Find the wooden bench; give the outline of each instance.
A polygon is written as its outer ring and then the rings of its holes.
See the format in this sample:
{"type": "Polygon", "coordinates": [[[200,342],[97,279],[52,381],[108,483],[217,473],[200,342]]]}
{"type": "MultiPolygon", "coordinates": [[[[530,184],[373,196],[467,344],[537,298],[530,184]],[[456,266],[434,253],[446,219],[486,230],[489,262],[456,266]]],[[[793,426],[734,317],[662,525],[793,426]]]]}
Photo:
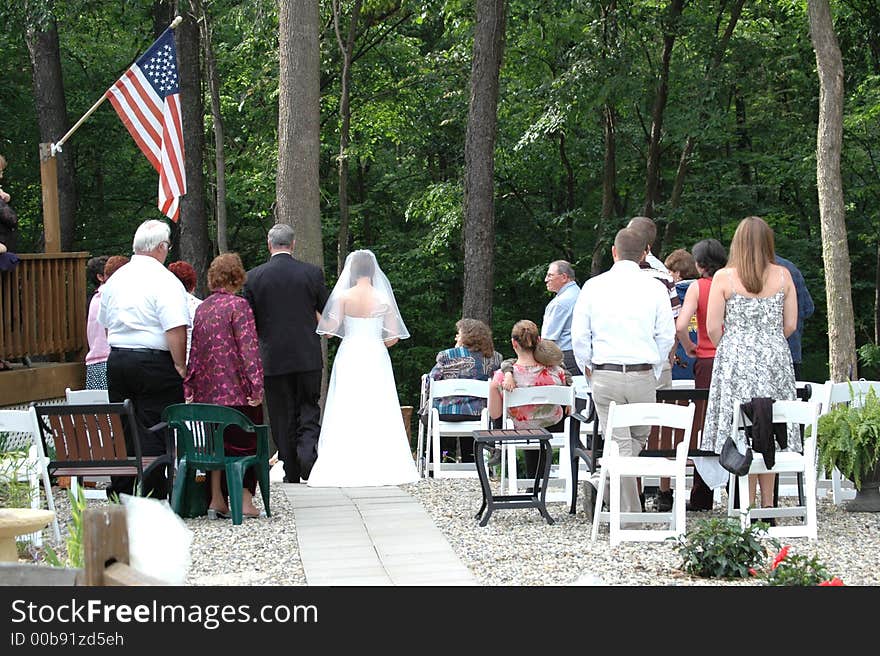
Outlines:
{"type": "MultiPolygon", "coordinates": [[[[170,486],[174,468],[174,454],[169,434],[166,430],[164,454],[146,456],[142,454],[140,432],[131,401],[127,399],[121,403],[62,405],[34,405],[45,453],[50,454],[48,444],[54,445],[54,457],[50,458],[47,467],[49,474],[56,476],[134,476],[136,480],[136,493],[140,493],[145,475],[160,467],[166,467],[170,486]]],[[[166,427],[164,423],[147,429],[153,433],[166,427]]]]}

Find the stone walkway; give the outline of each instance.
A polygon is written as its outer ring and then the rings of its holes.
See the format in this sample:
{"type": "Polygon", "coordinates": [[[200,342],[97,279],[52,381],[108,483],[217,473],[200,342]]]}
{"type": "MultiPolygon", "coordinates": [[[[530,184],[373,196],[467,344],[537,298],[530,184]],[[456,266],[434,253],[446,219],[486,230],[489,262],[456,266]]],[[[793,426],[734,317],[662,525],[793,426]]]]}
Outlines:
{"type": "Polygon", "coordinates": [[[477,585],[474,576],[455,554],[444,536],[418,501],[397,487],[341,488],[310,488],[305,485],[284,484],[283,488],[293,508],[300,553],[308,585],[325,586],[367,585],[477,585]]]}

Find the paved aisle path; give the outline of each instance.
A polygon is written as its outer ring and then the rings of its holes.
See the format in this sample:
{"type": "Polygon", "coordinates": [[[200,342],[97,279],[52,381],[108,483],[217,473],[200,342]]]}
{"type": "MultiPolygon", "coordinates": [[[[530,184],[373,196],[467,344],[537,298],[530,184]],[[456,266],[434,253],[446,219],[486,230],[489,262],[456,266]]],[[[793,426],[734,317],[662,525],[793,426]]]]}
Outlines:
{"type": "Polygon", "coordinates": [[[293,508],[301,557],[308,585],[476,585],[476,579],[455,554],[442,533],[417,501],[399,487],[331,488],[310,488],[306,485],[284,484],[284,489],[293,508]]]}

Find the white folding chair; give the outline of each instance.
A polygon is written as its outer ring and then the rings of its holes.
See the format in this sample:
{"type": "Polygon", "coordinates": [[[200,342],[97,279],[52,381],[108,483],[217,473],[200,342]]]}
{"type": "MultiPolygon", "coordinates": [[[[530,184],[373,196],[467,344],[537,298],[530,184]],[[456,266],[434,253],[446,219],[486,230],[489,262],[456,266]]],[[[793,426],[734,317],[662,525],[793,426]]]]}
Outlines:
{"type": "Polygon", "coordinates": [[[66,399],[67,404],[86,404],[109,403],[109,395],[107,390],[102,390],[98,389],[92,390],[72,390],[68,387],[65,391],[66,399]]]}
{"type": "Polygon", "coordinates": [[[623,541],[662,541],[669,537],[676,537],[685,534],[685,520],[686,466],[695,409],[694,402],[684,406],[668,403],[642,403],[618,404],[610,402],[605,431],[606,437],[603,456],[599,461],[601,472],[596,501],[591,537],[595,541],[598,535],[599,522],[607,520],[610,524],[610,543],[613,547],[623,541]],[[661,457],[620,456],[618,443],[612,438],[614,429],[629,428],[636,426],[657,426],[683,430],[683,440],[677,444],[674,459],[661,457]],[[672,512],[621,512],[621,477],[669,477],[675,482],[672,512]],[[668,529],[622,529],[622,522],[660,523],[668,524],[668,529]],[[610,483],[609,512],[602,511],[606,481],[610,483]]]}
{"type": "MultiPolygon", "coordinates": [[[[68,405],[81,404],[90,404],[109,403],[109,395],[108,390],[102,389],[93,389],[73,390],[68,387],[65,391],[66,401],[68,405]]],[[[82,489],[84,498],[90,499],[106,499],[106,494],[104,490],[83,486],[82,489]]],[[[76,489],[78,484],[77,477],[70,477],[71,491],[76,495],[76,489]]],[[[89,477],[89,479],[98,482],[109,482],[109,477],[89,477]]]]}
{"type": "Polygon", "coordinates": [[[695,381],[692,379],[673,379],[671,385],[671,389],[695,389],[695,381]]]}
{"type": "MultiPolygon", "coordinates": [[[[768,530],[769,535],[775,537],[807,537],[812,540],[817,540],[816,459],[816,441],[820,403],[795,400],[776,400],[773,404],[772,423],[796,424],[805,427],[802,453],[790,451],[776,451],[773,469],[768,469],[761,454],[753,450],[753,459],[748,474],[738,477],[731,474],[728,490],[728,516],[734,516],[739,512],[742,528],[747,528],[752,520],[762,518],[803,517],[803,523],[799,525],[771,526],[768,530]],[[802,474],[804,479],[804,505],[764,508],[753,508],[749,506],[748,475],[768,473],[787,473],[802,474]],[[734,507],[735,487],[739,483],[739,508],[734,507]]],[[[740,412],[740,401],[734,401],[732,432],[737,435],[743,421],[750,423],[740,412]]]]}
{"type": "Polygon", "coordinates": [[[441,420],[439,411],[432,406],[435,399],[454,396],[466,396],[482,398],[488,402],[489,381],[470,379],[430,380],[428,404],[429,411],[428,444],[426,459],[425,476],[430,470],[435,478],[477,478],[478,474],[474,463],[443,463],[441,438],[454,437],[471,437],[474,430],[484,430],[489,428],[488,410],[484,407],[479,420],[455,422],[441,420]]]}
{"type": "MultiPolygon", "coordinates": [[[[860,406],[869,389],[874,389],[875,393],[880,397],[880,382],[863,380],[835,383],[829,380],[820,388],[814,387],[814,395],[819,394],[819,399],[822,403],[820,416],[829,412],[834,405],[841,403],[850,403],[860,406]]],[[[822,468],[817,483],[817,489],[831,489],[833,504],[838,505],[845,500],[854,499],[856,492],[851,482],[845,480],[839,470],[834,466],[830,481],[822,468]]]]}
{"type": "MultiPolygon", "coordinates": [[[[31,508],[41,508],[40,485],[41,479],[45,492],[48,510],[55,512],[55,505],[47,469],[47,459],[45,455],[34,409],[31,407],[27,410],[0,410],[0,433],[7,433],[3,445],[3,452],[22,452],[22,459],[12,467],[11,471],[3,472],[12,481],[29,481],[31,508]]],[[[42,533],[38,532],[21,537],[29,539],[37,546],[42,546],[42,533]]],[[[57,516],[51,521],[56,542],[60,542],[61,537],[57,516]]]]}
{"type": "MultiPolygon", "coordinates": [[[[516,388],[511,392],[503,390],[503,406],[504,428],[516,428],[509,413],[510,408],[529,405],[559,405],[573,413],[575,405],[575,386],[553,385],[516,388]]],[[[551,448],[559,450],[559,465],[551,465],[551,473],[545,501],[569,501],[572,489],[571,478],[571,460],[569,450],[569,430],[574,419],[566,415],[563,432],[552,433],[551,448]],[[553,479],[562,480],[564,484],[561,490],[549,484],[553,479]]],[[[537,449],[539,446],[503,445],[501,461],[501,487],[508,486],[509,494],[517,494],[519,484],[532,479],[518,479],[516,471],[516,457],[517,449],[537,449]]]]}
{"type": "Polygon", "coordinates": [[[421,478],[427,475],[425,448],[427,435],[426,427],[430,420],[430,408],[427,404],[428,396],[428,374],[423,374],[420,379],[420,391],[419,410],[417,440],[417,447],[416,464],[418,473],[421,478]],[[421,414],[422,409],[425,409],[426,416],[423,421],[421,414]]]}

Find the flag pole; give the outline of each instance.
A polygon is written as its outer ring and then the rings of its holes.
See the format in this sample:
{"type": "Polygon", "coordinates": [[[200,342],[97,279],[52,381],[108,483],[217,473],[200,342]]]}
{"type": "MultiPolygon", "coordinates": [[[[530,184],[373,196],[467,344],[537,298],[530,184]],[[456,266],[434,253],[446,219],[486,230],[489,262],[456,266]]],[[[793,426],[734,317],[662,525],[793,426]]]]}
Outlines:
{"type": "MultiPolygon", "coordinates": [[[[106,98],[106,94],[103,94],[93,105],[68,131],[61,139],[51,145],[51,155],[53,156],[58,152],[62,152],[62,146],[85,121],[93,114],[106,98]]],[[[176,16],[170,25],[170,29],[175,29],[183,20],[181,16],[176,16]]]]}

